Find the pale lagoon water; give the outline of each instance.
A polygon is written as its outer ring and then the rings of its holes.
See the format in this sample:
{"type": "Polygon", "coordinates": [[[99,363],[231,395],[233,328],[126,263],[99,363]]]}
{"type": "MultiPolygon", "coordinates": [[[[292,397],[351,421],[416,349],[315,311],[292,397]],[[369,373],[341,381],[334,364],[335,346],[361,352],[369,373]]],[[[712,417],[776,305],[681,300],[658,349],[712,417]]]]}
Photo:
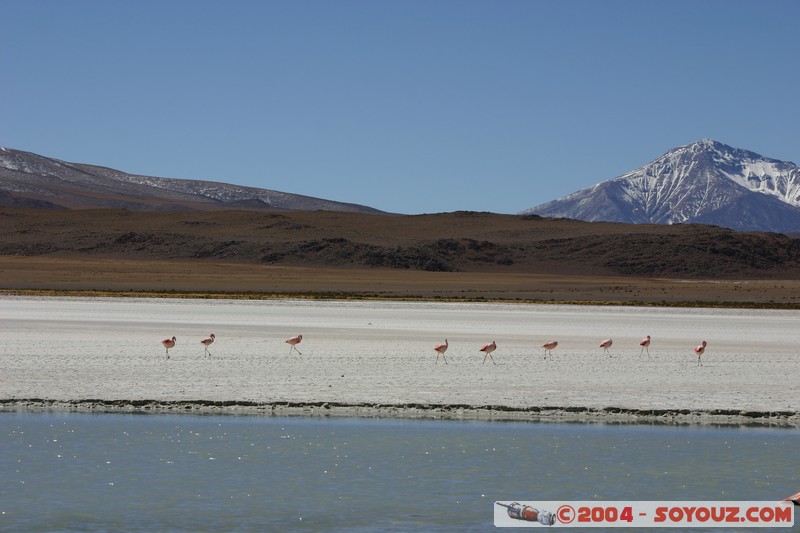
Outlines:
{"type": "Polygon", "coordinates": [[[800,490],[800,471],[797,460],[800,432],[788,429],[582,424],[552,424],[371,419],[290,418],[243,416],[152,415],[0,412],[0,531],[484,531],[493,530],[493,501],[574,500],[747,500],[774,501],[800,490]]]}
{"type": "Polygon", "coordinates": [[[176,401],[319,402],[450,405],[561,406],[740,410],[797,412],[800,408],[800,358],[797,353],[797,311],[773,311],[399,302],[221,301],[94,298],[24,298],[0,297],[0,395],[8,412],[0,412],[0,531],[485,531],[493,529],[494,501],[745,500],[773,501],[800,491],[800,432],[795,428],[590,424],[509,423],[505,422],[171,414],[112,414],[24,412],[27,398],[78,401],[87,399],[176,401]],[[482,364],[481,344],[497,339],[496,364],[482,364]],[[448,365],[436,364],[433,346],[449,336],[448,365]],[[552,361],[543,361],[541,343],[556,338],[560,343],[552,361]],[[708,339],[704,367],[696,367],[692,346],[708,339]],[[282,339],[303,333],[300,355],[290,354],[282,339]],[[180,340],[168,361],[159,340],[174,335],[180,340]],[[613,358],[603,355],[597,343],[608,335],[614,337],[613,358]],[[213,331],[218,336],[209,358],[198,341],[213,331]],[[651,357],[639,353],[638,339],[652,334],[651,357]]]}

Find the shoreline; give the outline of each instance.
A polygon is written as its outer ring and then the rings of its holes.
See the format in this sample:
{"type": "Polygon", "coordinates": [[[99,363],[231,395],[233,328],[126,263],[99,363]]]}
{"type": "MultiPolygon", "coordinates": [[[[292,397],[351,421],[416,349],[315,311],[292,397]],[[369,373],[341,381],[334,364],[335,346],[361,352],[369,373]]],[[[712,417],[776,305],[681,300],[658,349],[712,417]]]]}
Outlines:
{"type": "Polygon", "coordinates": [[[487,421],[507,422],[623,424],[716,427],[766,427],[800,429],[800,411],[750,411],[734,409],[643,409],[612,407],[596,408],[573,406],[543,406],[519,407],[493,405],[401,403],[395,404],[333,402],[293,402],[282,401],[270,402],[203,400],[124,400],[96,399],[64,400],[33,398],[0,398],[0,412],[40,412],[130,414],[185,414],[198,415],[292,417],[299,416],[314,418],[368,418],[411,420],[487,421]]]}
{"type": "Polygon", "coordinates": [[[800,427],[798,371],[792,326],[798,316],[792,311],[688,310],[629,308],[588,309],[501,304],[336,302],[301,301],[254,302],[154,299],[127,302],[119,298],[20,298],[2,300],[8,335],[0,354],[4,375],[0,388],[0,412],[69,412],[142,414],[147,413],[370,418],[708,426],[800,427]],[[452,365],[440,365],[431,346],[450,335],[452,365]],[[497,337],[501,348],[487,367],[478,346],[497,337]],[[698,338],[707,338],[712,349],[700,367],[692,350],[698,338]],[[556,358],[542,359],[540,343],[549,338],[560,340],[556,358]],[[304,333],[303,353],[291,354],[283,340],[296,333],[304,333]],[[645,331],[658,341],[653,357],[644,355],[638,340],[645,331]],[[606,355],[597,349],[597,340],[610,333],[615,337],[615,353],[606,355]],[[212,332],[218,334],[213,356],[205,354],[200,339],[212,332]],[[169,358],[158,340],[173,336],[182,341],[169,358]]]}
{"type": "Polygon", "coordinates": [[[626,307],[687,308],[791,310],[800,310],[800,303],[755,302],[751,301],[708,301],[704,300],[684,301],[608,300],[588,300],[574,299],[570,300],[487,297],[428,296],[376,294],[355,292],[348,293],[336,292],[270,292],[212,291],[135,290],[53,289],[14,289],[0,288],[0,296],[25,297],[82,298],[133,298],[216,300],[246,300],[256,301],[290,299],[294,300],[343,301],[349,300],[448,303],[502,303],[515,304],[626,307]]]}

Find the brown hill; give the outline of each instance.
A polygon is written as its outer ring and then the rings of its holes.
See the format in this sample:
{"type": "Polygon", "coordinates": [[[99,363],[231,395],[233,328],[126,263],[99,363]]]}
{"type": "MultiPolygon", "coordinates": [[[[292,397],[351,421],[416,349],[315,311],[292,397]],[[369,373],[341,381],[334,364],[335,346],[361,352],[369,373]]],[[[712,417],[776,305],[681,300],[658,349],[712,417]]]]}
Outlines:
{"type": "Polygon", "coordinates": [[[122,210],[49,211],[0,208],[0,256],[44,256],[60,258],[193,261],[199,262],[314,267],[402,269],[419,271],[655,277],[691,279],[800,279],[800,242],[779,234],[737,232],[719,227],[698,225],[633,225],[469,212],[409,216],[327,212],[268,212],[237,211],[150,213],[122,210]]]}
{"type": "Polygon", "coordinates": [[[0,207],[48,209],[85,209],[122,208],[134,210],[170,212],[175,211],[240,210],[274,211],[279,210],[322,210],[367,213],[381,213],[381,211],[365,206],[252,187],[241,186],[229,183],[136,175],[100,166],[68,162],[14,149],[0,147],[0,207]]]}

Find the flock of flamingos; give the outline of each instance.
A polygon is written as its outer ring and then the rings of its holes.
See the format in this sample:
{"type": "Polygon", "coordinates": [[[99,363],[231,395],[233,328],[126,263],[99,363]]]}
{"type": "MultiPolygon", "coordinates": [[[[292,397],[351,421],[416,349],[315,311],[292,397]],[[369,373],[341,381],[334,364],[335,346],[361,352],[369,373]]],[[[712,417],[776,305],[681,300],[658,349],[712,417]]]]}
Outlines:
{"type": "MultiPolygon", "coordinates": [[[[482,365],[486,363],[487,358],[490,358],[495,365],[496,363],[491,353],[497,349],[497,343],[493,340],[492,342],[481,347],[479,350],[485,354],[482,365]]],[[[444,343],[436,345],[433,350],[437,353],[436,364],[441,356],[447,365],[446,352],[449,346],[447,337],[444,343]]],[[[283,342],[290,345],[290,355],[293,350],[302,355],[297,346],[303,339],[303,335],[298,335],[287,339],[283,342]]],[[[703,366],[701,358],[708,343],[704,339],[701,344],[695,347],[694,351],[697,355],[697,366],[703,366]]],[[[552,352],[558,345],[558,341],[550,341],[541,346],[544,350],[544,359],[547,360],[548,352],[552,360],[552,352]]],[[[169,350],[176,345],[177,340],[174,335],[172,338],[163,339],[162,344],[166,350],[166,356],[169,360],[169,350]]],[[[649,346],[651,342],[651,336],[649,334],[639,342],[641,348],[640,355],[646,351],[649,357],[649,346]]],[[[215,336],[213,333],[207,338],[199,342],[205,347],[205,355],[212,355],[208,349],[211,344],[215,341],[215,336]]],[[[611,355],[609,349],[613,343],[613,339],[609,338],[602,341],[599,345],[610,357],[611,355]]]]}
{"type": "MultiPolygon", "coordinates": [[[[485,353],[483,363],[484,365],[488,356],[494,364],[496,364],[491,354],[498,348],[494,339],[492,342],[481,347],[480,351],[485,353]]],[[[447,338],[444,343],[436,345],[434,349],[437,353],[436,363],[438,364],[440,355],[447,365],[447,360],[445,354],[449,346],[447,338]]],[[[697,366],[703,366],[701,359],[707,345],[707,343],[704,339],[701,344],[695,347],[694,351],[697,355],[697,366]]],[[[547,360],[548,352],[552,360],[552,350],[558,346],[558,341],[550,341],[541,346],[544,350],[544,359],[547,360]]],[[[640,355],[646,351],[649,357],[649,346],[651,343],[651,336],[649,334],[639,342],[641,348],[640,355]]],[[[613,339],[609,338],[602,341],[599,345],[610,357],[611,355],[609,349],[613,343],[613,339]]],[[[290,339],[285,342],[289,342],[290,339]]]]}

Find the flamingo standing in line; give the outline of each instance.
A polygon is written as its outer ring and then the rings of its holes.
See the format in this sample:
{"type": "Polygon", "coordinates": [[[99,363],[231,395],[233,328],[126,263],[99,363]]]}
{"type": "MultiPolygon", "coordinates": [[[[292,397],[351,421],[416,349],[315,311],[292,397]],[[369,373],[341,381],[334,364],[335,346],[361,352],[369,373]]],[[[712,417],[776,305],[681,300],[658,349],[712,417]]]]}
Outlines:
{"type": "Polygon", "coordinates": [[[177,339],[174,335],[171,339],[165,339],[161,342],[164,347],[165,347],[166,351],[166,358],[169,359],[169,349],[174,347],[176,344],[177,339]]]}
{"type": "Polygon", "coordinates": [[[209,337],[199,342],[205,346],[205,355],[209,355],[210,356],[211,354],[208,349],[209,346],[214,343],[215,338],[215,334],[211,333],[209,337]]]}
{"type": "Polygon", "coordinates": [[[651,342],[651,337],[652,336],[648,335],[639,342],[640,346],[642,346],[642,350],[640,352],[640,357],[646,349],[649,357],[649,346],[651,342]]]}
{"type": "Polygon", "coordinates": [[[550,357],[552,360],[552,350],[556,348],[559,342],[555,341],[550,341],[541,346],[543,347],[545,352],[544,354],[544,358],[546,361],[548,352],[550,352],[550,357]]]}
{"type": "Polygon", "coordinates": [[[446,338],[444,343],[436,345],[434,349],[437,353],[437,357],[436,362],[438,365],[439,356],[442,356],[444,358],[444,362],[447,364],[445,353],[447,350],[449,345],[448,343],[448,339],[446,338]]]}
{"type": "Polygon", "coordinates": [[[303,355],[302,354],[296,347],[296,345],[300,343],[302,341],[303,337],[302,335],[297,335],[297,336],[286,339],[284,342],[290,345],[290,350],[289,354],[291,354],[292,350],[296,350],[299,355],[303,355]]]}
{"type": "Polygon", "coordinates": [[[697,365],[699,366],[703,366],[702,362],[701,361],[701,357],[703,354],[707,345],[707,342],[703,339],[702,343],[694,348],[694,352],[697,354],[697,365]]]}
{"type": "Polygon", "coordinates": [[[609,357],[611,357],[611,354],[609,350],[610,347],[613,343],[613,341],[611,338],[604,340],[598,345],[603,348],[604,352],[608,353],[609,357]]]}
{"type": "Polygon", "coordinates": [[[496,364],[495,360],[493,359],[492,352],[496,350],[497,346],[494,340],[489,344],[484,345],[480,350],[485,353],[483,364],[485,364],[487,356],[491,358],[494,364],[496,364]]]}

